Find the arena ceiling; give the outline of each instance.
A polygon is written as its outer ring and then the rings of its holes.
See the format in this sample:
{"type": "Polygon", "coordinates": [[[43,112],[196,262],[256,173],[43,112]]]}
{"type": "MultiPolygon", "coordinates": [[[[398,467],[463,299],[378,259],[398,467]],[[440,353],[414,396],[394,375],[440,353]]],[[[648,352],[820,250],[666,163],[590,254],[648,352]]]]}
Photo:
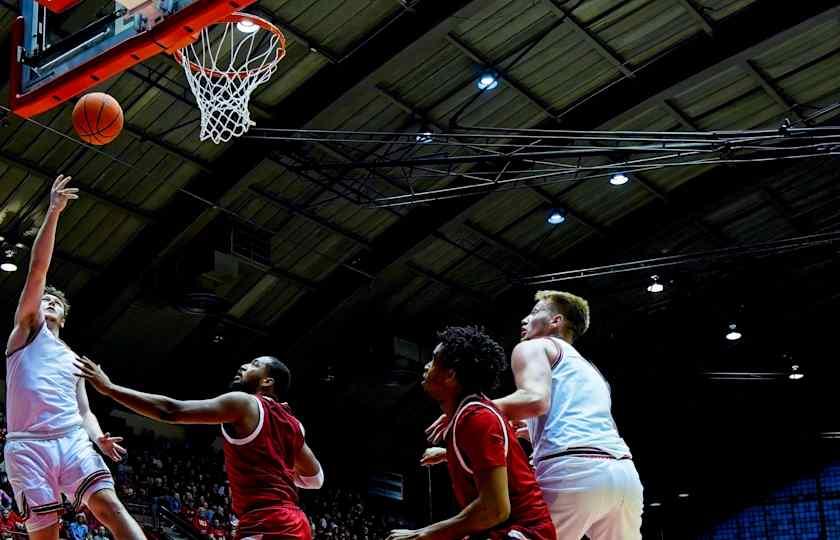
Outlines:
{"type": "MultiPolygon", "coordinates": [[[[840,220],[836,158],[726,166],[679,167],[632,174],[628,184],[615,188],[603,180],[554,183],[424,204],[384,207],[375,201],[412,190],[396,167],[364,166],[393,153],[387,142],[306,141],[258,137],[277,129],[438,134],[456,125],[526,129],[686,132],[779,128],[786,119],[800,128],[833,124],[840,90],[840,7],[827,1],[780,3],[769,0],[519,0],[473,1],[261,0],[252,10],[274,21],[289,37],[288,55],[271,81],[257,90],[251,103],[258,129],[250,136],[222,146],[198,142],[198,111],[177,63],[160,56],[100,86],[122,103],[127,124],[121,137],[98,152],[72,138],[71,102],[29,122],[8,114],[0,131],[0,233],[9,243],[31,244],[53,176],[69,173],[83,193],[62,218],[50,281],[68,290],[74,308],[67,339],[145,386],[183,390],[195,372],[219,377],[252,351],[274,351],[317,379],[328,375],[350,353],[358,355],[395,335],[431,342],[431,329],[444,322],[480,321],[512,341],[532,290],[528,276],[662,256],[717,250],[837,230],[840,220]],[[474,81],[486,69],[499,74],[499,88],[480,93],[474,81]],[[545,222],[550,208],[564,209],[567,220],[557,227],[545,222]]],[[[686,264],[669,271],[622,273],[560,283],[589,295],[602,322],[588,342],[606,355],[628,346],[619,338],[643,326],[705,323],[712,342],[736,316],[768,331],[765,336],[834,310],[838,300],[836,248],[823,247],[781,256],[759,256],[686,264]],[[656,297],[644,291],[652,272],[663,275],[667,291],[656,297]],[[794,283],[796,302],[773,319],[770,313],[794,283]]],[[[412,384],[377,387],[374,378],[354,378],[335,393],[371,403],[399,403],[412,384]]],[[[696,364],[677,369],[681,392],[704,370],[782,369],[779,349],[762,366],[696,364]]],[[[622,385],[641,384],[663,365],[651,365],[641,372],[611,358],[605,370],[622,385]]],[[[20,272],[0,274],[3,303],[10,314],[25,276],[20,272]]],[[[0,31],[6,45],[16,6],[5,0],[0,7],[0,31]]],[[[625,397],[629,416],[655,404],[649,395],[625,397]]],[[[434,181],[446,187],[477,165],[467,163],[434,181]]],[[[420,143],[406,154],[411,158],[434,155],[420,143]]]]}

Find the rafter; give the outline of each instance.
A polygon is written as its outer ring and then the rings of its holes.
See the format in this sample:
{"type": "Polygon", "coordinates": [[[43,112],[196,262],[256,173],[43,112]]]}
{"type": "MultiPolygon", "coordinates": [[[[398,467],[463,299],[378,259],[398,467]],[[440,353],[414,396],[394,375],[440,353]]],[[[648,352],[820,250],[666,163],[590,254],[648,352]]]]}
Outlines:
{"type": "Polygon", "coordinates": [[[557,3],[556,0],[543,0],[543,3],[559,17],[564,17],[566,22],[597,52],[605,59],[611,63],[622,73],[629,78],[636,76],[623,59],[594,33],[587,29],[585,26],[571,11],[557,3]]]}
{"type": "Polygon", "coordinates": [[[503,69],[492,62],[477,51],[468,45],[462,40],[453,34],[448,34],[447,39],[459,50],[466,56],[478,64],[486,68],[491,69],[510,86],[516,90],[530,101],[546,115],[550,118],[556,119],[556,113],[553,112],[551,106],[536,95],[503,69]]]}
{"type": "MultiPolygon", "coordinates": [[[[76,186],[83,195],[99,203],[128,214],[146,224],[155,222],[156,218],[151,212],[117,199],[109,194],[90,188],[78,182],[76,186]]],[[[11,167],[21,169],[45,185],[52,183],[58,174],[47,170],[36,164],[17,156],[12,155],[4,150],[0,150],[0,161],[11,167]]]]}
{"type": "Polygon", "coordinates": [[[798,121],[805,123],[804,117],[798,112],[796,104],[782,94],[780,90],[772,82],[751,59],[746,59],[741,62],[742,69],[747,73],[760,85],[767,95],[777,103],[784,113],[791,113],[798,121]]]}
{"type": "Polygon", "coordinates": [[[686,11],[704,31],[704,32],[710,36],[714,35],[713,21],[702,11],[702,7],[697,5],[694,0],[675,0],[677,4],[683,7],[686,11]]]}

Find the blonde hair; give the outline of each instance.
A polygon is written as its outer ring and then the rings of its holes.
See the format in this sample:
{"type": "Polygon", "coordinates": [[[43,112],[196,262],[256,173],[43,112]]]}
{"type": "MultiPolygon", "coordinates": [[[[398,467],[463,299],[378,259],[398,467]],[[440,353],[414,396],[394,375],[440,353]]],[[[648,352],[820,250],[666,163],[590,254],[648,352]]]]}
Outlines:
{"type": "Polygon", "coordinates": [[[582,335],[588,330],[590,323],[590,311],[588,302],[584,298],[565,291],[545,290],[537,292],[534,297],[535,301],[542,301],[550,305],[556,313],[563,315],[567,322],[566,326],[572,333],[572,339],[576,339],[582,335]]]}

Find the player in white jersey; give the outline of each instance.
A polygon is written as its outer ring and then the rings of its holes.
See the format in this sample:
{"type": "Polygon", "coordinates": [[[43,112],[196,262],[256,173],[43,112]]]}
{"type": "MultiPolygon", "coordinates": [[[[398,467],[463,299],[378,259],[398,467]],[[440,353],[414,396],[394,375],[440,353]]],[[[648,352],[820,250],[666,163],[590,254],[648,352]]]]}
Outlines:
{"type": "Polygon", "coordinates": [[[78,189],[66,187],[71,178],[59,176],[52,186],[48,211],[33,245],[28,273],[15,315],[14,326],[6,347],[7,382],[7,435],[4,453],[6,471],[31,540],[56,540],[58,536],[58,514],[63,511],[61,493],[65,494],[76,509],[84,505],[120,540],[139,540],[145,538],[139,526],[117,498],[112,477],[102,458],[93,448],[92,441],[111,459],[119,461],[125,450],[118,444],[122,439],[103,432],[95,415],[91,412],[83,380],[75,376],[74,362],[76,355],[58,336],[66,321],[69,306],[62,292],[45,284],[53,252],[58,221],[69,200],[78,198],[78,189]]]}
{"type": "MultiPolygon", "coordinates": [[[[511,363],[517,390],[511,394],[493,401],[510,420],[526,420],[528,434],[533,446],[533,459],[536,475],[556,528],[558,540],[579,540],[585,535],[591,540],[626,540],[641,539],[641,518],[643,507],[642,486],[628,447],[619,434],[611,413],[610,388],[600,372],[572,346],[572,342],[588,329],[590,320],[588,303],[584,299],[569,293],[557,291],[539,291],[533,309],[522,321],[521,343],[513,350],[511,363]]],[[[448,419],[441,418],[428,429],[433,440],[448,419]]]]}

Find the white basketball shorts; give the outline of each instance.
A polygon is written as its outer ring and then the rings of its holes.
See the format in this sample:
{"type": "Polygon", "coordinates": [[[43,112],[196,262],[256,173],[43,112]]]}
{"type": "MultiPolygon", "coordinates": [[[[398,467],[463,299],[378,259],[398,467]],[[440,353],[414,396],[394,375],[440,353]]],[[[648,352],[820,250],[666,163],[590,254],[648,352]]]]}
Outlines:
{"type": "Polygon", "coordinates": [[[536,469],[536,475],[556,528],[558,540],[579,540],[585,535],[591,540],[641,540],[641,532],[643,505],[643,488],[632,460],[621,460],[571,456],[565,456],[538,462],[536,469]]]}
{"type": "Polygon", "coordinates": [[[50,526],[58,522],[58,513],[63,511],[61,493],[65,494],[76,510],[87,503],[89,496],[103,489],[114,488],[113,479],[102,458],[96,451],[85,430],[80,427],[53,439],[27,438],[23,435],[12,434],[5,446],[5,468],[19,508],[24,518],[27,530],[33,532],[50,526]]]}

